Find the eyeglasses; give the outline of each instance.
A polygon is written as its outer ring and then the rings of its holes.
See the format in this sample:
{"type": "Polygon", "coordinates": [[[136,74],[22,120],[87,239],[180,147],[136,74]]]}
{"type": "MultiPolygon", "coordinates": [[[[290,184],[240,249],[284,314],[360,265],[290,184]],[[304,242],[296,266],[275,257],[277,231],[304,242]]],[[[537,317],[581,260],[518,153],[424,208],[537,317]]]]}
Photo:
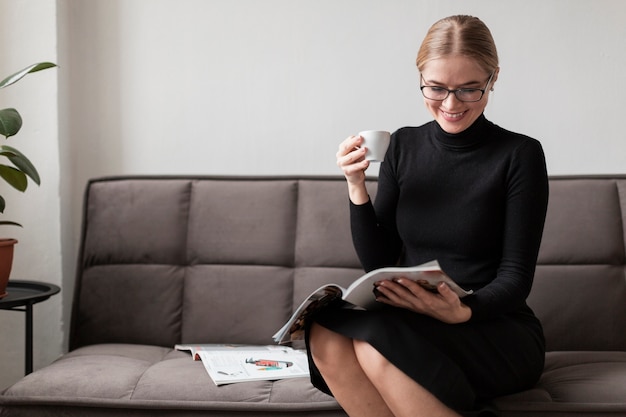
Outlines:
{"type": "MultiPolygon", "coordinates": [[[[486,84],[485,88],[481,89],[475,88],[461,88],[450,90],[442,87],[421,85],[420,89],[423,95],[427,99],[437,101],[443,101],[448,97],[450,93],[454,93],[455,97],[462,102],[476,102],[481,100],[495,73],[495,71],[491,73],[491,74],[486,84]]],[[[420,74],[421,81],[424,82],[423,76],[420,74]]]]}

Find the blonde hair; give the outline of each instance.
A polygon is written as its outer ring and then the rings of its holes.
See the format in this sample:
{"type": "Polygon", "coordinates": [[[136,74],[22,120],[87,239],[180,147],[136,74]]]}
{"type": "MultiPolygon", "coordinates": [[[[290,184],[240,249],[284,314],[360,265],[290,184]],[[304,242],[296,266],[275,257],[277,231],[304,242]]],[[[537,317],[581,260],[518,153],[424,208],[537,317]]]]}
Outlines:
{"type": "Polygon", "coordinates": [[[498,55],[494,40],[489,29],[479,18],[465,15],[456,15],[441,19],[431,26],[421,45],[416,60],[417,68],[421,73],[426,63],[432,60],[446,57],[455,54],[465,56],[475,60],[478,65],[488,73],[492,73],[498,66],[498,55]]]}

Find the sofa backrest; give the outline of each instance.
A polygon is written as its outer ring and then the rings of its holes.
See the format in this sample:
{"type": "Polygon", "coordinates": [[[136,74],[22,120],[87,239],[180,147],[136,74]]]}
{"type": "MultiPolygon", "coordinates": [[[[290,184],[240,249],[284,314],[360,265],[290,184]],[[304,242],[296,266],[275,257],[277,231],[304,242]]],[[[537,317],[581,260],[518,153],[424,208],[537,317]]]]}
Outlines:
{"type": "Polygon", "coordinates": [[[362,273],[349,233],[349,214],[345,180],[335,178],[121,177],[91,180],[87,187],[70,341],[71,348],[93,343],[118,342],[171,346],[177,343],[273,343],[271,337],[289,317],[294,305],[318,287],[329,282],[347,285],[362,273]]]}
{"type": "MultiPolygon", "coordinates": [[[[177,343],[272,343],[271,337],[305,296],[326,282],[347,285],[362,273],[350,236],[347,187],[342,177],[152,177],[107,177],[90,181],[87,187],[70,337],[70,348],[97,343],[130,343],[172,346],[177,343]]],[[[549,350],[626,350],[626,307],[625,248],[626,178],[551,178],[551,197],[535,283],[529,302],[544,323],[549,350]]],[[[369,187],[373,198],[377,184],[372,178],[369,187]]]]}
{"type": "Polygon", "coordinates": [[[541,320],[546,334],[548,350],[626,350],[626,176],[568,176],[551,178],[548,210],[534,283],[529,302],[541,320]]]}

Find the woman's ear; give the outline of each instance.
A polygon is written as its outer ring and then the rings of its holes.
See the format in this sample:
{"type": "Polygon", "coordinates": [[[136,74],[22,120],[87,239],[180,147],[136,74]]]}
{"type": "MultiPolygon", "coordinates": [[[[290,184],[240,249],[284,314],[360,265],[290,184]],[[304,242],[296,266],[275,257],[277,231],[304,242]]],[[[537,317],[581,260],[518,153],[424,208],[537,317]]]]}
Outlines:
{"type": "Polygon", "coordinates": [[[494,89],[493,87],[498,78],[500,67],[497,67],[494,72],[494,74],[491,81],[491,85],[489,88],[490,91],[494,91],[494,89]]]}

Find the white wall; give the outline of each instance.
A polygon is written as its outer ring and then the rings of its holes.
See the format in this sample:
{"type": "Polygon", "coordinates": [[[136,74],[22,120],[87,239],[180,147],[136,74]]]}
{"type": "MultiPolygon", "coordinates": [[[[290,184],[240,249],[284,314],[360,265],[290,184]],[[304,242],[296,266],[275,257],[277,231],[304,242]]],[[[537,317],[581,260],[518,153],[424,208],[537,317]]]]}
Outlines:
{"type": "MultiPolygon", "coordinates": [[[[7,208],[0,218],[17,221],[22,224],[23,228],[1,226],[0,233],[1,237],[14,237],[20,242],[16,245],[12,279],[45,281],[61,285],[61,263],[59,185],[59,167],[57,89],[57,69],[50,69],[29,75],[16,84],[0,91],[0,108],[16,107],[23,118],[23,128],[15,137],[9,138],[6,144],[14,146],[27,155],[39,171],[42,185],[38,187],[32,183],[23,195],[0,180],[0,192],[7,201],[7,208]]],[[[56,8],[54,0],[0,0],[0,79],[37,62],[44,61],[57,62],[56,25],[56,8]]],[[[39,367],[50,362],[58,356],[63,342],[62,297],[56,296],[49,301],[34,306],[35,337],[34,366],[39,367]]],[[[0,310],[0,389],[22,376],[24,371],[24,313],[0,310]]],[[[4,137],[0,136],[0,141],[5,143],[4,137]]]]}
{"type": "Polygon", "coordinates": [[[336,143],[349,134],[364,128],[393,128],[428,121],[418,90],[418,77],[413,63],[417,48],[428,26],[436,19],[452,13],[471,13],[482,17],[492,29],[502,57],[502,72],[487,116],[503,126],[532,135],[544,141],[552,173],[622,172],[626,158],[619,121],[622,117],[621,95],[626,89],[625,77],[620,76],[626,57],[624,50],[626,5],[620,0],[591,2],[564,0],[499,1],[331,0],[308,1],[278,0],[212,0],[120,0],[103,2],[72,2],[75,20],[69,26],[80,35],[74,38],[70,64],[76,71],[73,88],[75,128],[71,139],[80,158],[75,167],[80,181],[93,174],[126,172],[251,173],[336,173],[334,158],[336,143]]]}
{"type": "MultiPolygon", "coordinates": [[[[437,0],[90,0],[58,0],[59,112],[60,181],[63,264],[63,296],[48,303],[64,302],[62,318],[53,314],[35,325],[57,329],[62,320],[65,339],[69,314],[83,190],[88,177],[115,174],[338,174],[334,156],[338,142],[350,134],[366,129],[394,129],[406,125],[418,125],[430,120],[420,97],[414,59],[424,33],[434,21],[449,14],[466,13],[480,16],[491,28],[501,55],[501,74],[487,111],[488,118],[504,127],[536,137],[544,143],[550,174],[626,173],[626,148],[622,122],[626,84],[622,71],[626,66],[626,3],[620,0],[437,0]]],[[[45,335],[53,353],[62,351],[53,335],[45,335]]],[[[10,360],[0,357],[0,387],[5,380],[3,369],[10,360]]],[[[23,221],[31,224],[42,211],[38,211],[23,221]]],[[[36,228],[28,226],[25,239],[35,235],[36,228]]],[[[49,155],[42,151],[38,157],[44,161],[49,155]]],[[[61,249],[57,246],[50,255],[57,256],[61,249]]],[[[55,18],[53,6],[47,18],[55,18]]],[[[10,46],[0,40],[4,52],[10,46]]],[[[47,5],[51,0],[36,0],[47,5]]]]}

